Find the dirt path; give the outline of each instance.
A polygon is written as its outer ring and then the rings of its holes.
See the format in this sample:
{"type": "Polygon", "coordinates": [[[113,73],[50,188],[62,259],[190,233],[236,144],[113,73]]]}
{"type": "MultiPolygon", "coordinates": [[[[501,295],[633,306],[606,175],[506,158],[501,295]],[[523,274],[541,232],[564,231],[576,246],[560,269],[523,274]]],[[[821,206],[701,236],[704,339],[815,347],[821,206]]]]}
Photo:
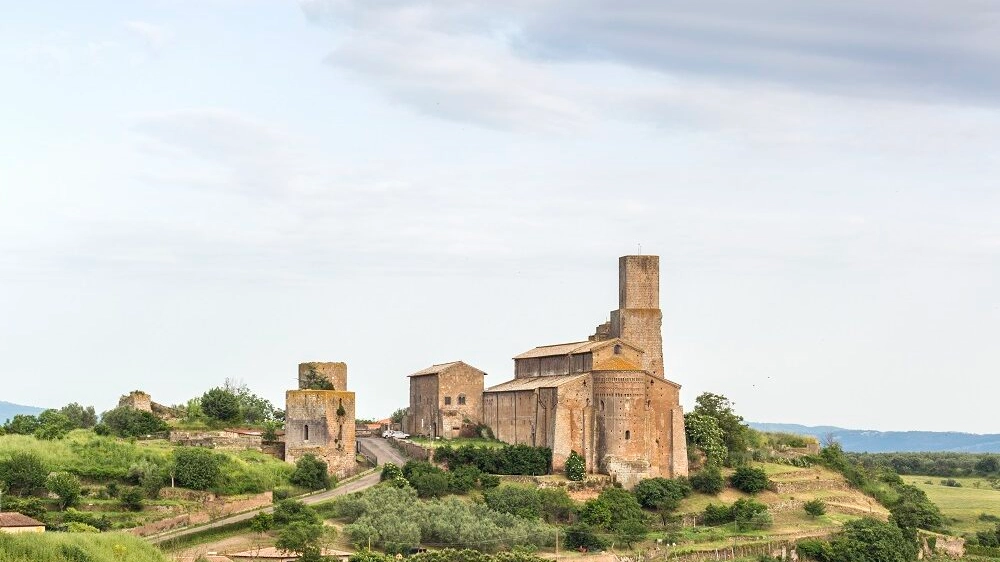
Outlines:
{"type": "MultiPolygon", "coordinates": [[[[157,544],[206,530],[216,528],[250,519],[258,513],[273,511],[272,506],[261,509],[245,512],[217,520],[208,524],[172,530],[162,534],[146,538],[151,542],[157,544]]],[[[379,483],[380,474],[376,472],[343,484],[331,490],[301,498],[303,502],[308,505],[323,502],[333,498],[366,489],[379,483]]],[[[377,438],[364,438],[358,440],[364,442],[368,447],[376,452],[378,463],[383,464],[387,462],[402,464],[405,460],[401,453],[390,445],[385,439],[377,438]]]]}

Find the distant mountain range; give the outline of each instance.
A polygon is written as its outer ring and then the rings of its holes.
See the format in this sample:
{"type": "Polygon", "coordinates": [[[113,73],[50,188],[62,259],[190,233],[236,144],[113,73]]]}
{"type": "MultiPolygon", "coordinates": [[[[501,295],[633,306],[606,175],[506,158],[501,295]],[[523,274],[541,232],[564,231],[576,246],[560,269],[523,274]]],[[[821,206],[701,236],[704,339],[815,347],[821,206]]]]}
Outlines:
{"type": "Polygon", "coordinates": [[[22,414],[26,414],[35,415],[41,413],[45,409],[36,407],[20,405],[2,401],[0,401],[0,423],[4,423],[15,415],[22,414]]]}
{"type": "Polygon", "coordinates": [[[977,453],[1000,453],[1000,434],[976,434],[956,432],[892,431],[854,430],[831,426],[808,426],[792,424],[747,422],[752,428],[762,431],[791,433],[817,437],[822,443],[829,435],[839,442],[845,451],[856,452],[954,452],[977,453]]]}

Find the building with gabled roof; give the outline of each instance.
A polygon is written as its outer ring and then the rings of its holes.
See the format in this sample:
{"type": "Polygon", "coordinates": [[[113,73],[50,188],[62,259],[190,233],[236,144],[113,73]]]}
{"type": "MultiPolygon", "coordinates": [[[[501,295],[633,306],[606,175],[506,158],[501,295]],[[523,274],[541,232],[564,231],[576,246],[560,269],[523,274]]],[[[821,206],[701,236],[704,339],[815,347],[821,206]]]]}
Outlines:
{"type": "Polygon", "coordinates": [[[41,533],[45,531],[45,524],[30,517],[17,512],[0,512],[0,532],[13,534],[20,533],[41,533]]]}
{"type": "Polygon", "coordinates": [[[447,437],[457,436],[457,415],[443,416],[443,408],[456,405],[446,401],[462,391],[467,408],[459,415],[470,421],[481,420],[500,441],[551,448],[554,471],[562,471],[570,454],[575,451],[585,458],[587,472],[609,474],[628,487],[644,478],[686,476],[688,471],[683,412],[679,400],[680,385],[665,378],[661,335],[662,313],[659,307],[659,257],[635,255],[619,258],[619,308],[585,340],[536,347],[514,356],[514,379],[482,390],[482,372],[459,362],[436,365],[410,375],[411,399],[407,425],[409,433],[447,437]],[[481,396],[478,415],[471,401],[473,396],[481,396]]]}
{"type": "Polygon", "coordinates": [[[410,375],[410,404],[403,428],[410,434],[432,437],[455,438],[465,433],[470,435],[482,420],[482,399],[484,387],[484,372],[461,361],[456,361],[429,366],[410,375]]]}

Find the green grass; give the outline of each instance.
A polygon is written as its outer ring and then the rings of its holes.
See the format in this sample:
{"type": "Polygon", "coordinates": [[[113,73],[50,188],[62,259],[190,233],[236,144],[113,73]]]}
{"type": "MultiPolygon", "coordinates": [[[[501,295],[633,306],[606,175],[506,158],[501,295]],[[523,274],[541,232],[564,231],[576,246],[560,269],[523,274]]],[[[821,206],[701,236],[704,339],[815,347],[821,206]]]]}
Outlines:
{"type": "Polygon", "coordinates": [[[507,444],[497,440],[492,440],[480,438],[470,438],[438,439],[434,440],[423,437],[413,437],[409,440],[424,447],[435,448],[446,444],[457,448],[462,446],[471,445],[477,447],[501,448],[507,444]]]}
{"type": "Polygon", "coordinates": [[[906,483],[914,485],[925,492],[930,500],[940,508],[946,519],[946,526],[956,532],[964,533],[994,528],[997,524],[978,520],[979,515],[983,513],[1000,516],[1000,490],[993,490],[983,478],[953,478],[961,483],[963,487],[949,487],[941,484],[942,477],[908,475],[902,477],[906,483]],[[980,488],[974,487],[978,481],[980,488]]]}
{"type": "Polygon", "coordinates": [[[71,533],[45,533],[39,534],[0,535],[0,562],[72,562],[85,560],[89,562],[120,562],[124,560],[131,562],[168,562],[167,558],[155,547],[131,535],[119,533],[91,534],[71,533]]]}

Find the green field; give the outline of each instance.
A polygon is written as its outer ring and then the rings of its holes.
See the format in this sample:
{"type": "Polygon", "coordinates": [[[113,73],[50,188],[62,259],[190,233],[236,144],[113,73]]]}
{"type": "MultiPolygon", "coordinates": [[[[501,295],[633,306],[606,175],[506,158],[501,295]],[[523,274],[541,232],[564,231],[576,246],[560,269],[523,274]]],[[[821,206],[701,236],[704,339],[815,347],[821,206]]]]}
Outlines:
{"type": "Polygon", "coordinates": [[[131,562],[167,562],[167,558],[155,547],[136,537],[121,533],[90,534],[86,533],[32,533],[15,535],[0,534],[0,562],[64,562],[69,561],[108,562],[120,562],[125,559],[131,562]]]}
{"type": "Polygon", "coordinates": [[[1000,490],[993,490],[985,479],[972,477],[954,479],[961,483],[963,487],[949,487],[941,484],[942,477],[908,475],[902,477],[906,483],[914,485],[924,491],[932,502],[938,505],[946,519],[946,526],[959,534],[996,527],[994,523],[979,520],[979,516],[984,513],[1000,517],[1000,490]]]}

